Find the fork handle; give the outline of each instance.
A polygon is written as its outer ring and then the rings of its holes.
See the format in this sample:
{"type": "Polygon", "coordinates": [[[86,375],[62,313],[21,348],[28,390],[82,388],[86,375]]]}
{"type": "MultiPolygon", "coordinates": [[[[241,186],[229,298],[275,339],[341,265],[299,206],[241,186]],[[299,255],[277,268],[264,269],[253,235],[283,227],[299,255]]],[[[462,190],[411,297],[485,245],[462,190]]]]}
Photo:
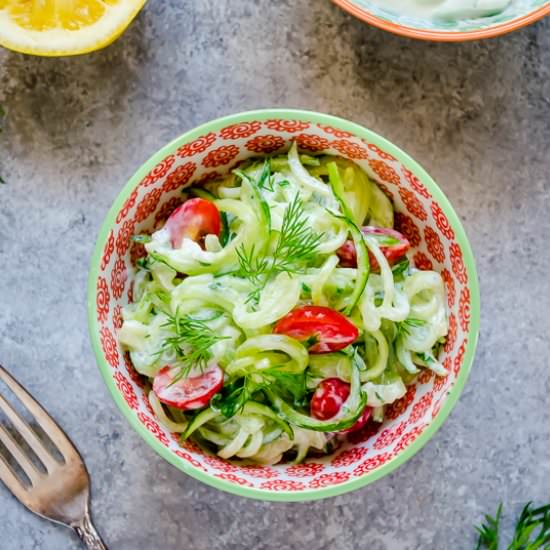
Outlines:
{"type": "Polygon", "coordinates": [[[92,522],[91,517],[87,510],[86,513],[79,523],[75,524],[73,527],[76,532],[88,550],[108,550],[94,526],[92,522]]]}

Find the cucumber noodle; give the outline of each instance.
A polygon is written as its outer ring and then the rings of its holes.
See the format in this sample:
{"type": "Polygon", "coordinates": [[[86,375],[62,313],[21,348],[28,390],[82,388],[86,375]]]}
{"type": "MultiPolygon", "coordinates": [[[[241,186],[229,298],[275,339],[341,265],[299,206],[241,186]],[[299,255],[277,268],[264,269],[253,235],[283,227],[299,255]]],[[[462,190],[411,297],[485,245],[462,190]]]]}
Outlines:
{"type": "MultiPolygon", "coordinates": [[[[185,237],[180,247],[173,249],[167,229],[159,229],[145,246],[149,254],[136,271],[134,283],[134,303],[125,308],[119,338],[139,373],[153,379],[163,366],[183,367],[182,354],[162,344],[176,334],[169,318],[184,314],[201,321],[219,337],[209,350],[208,364],[217,364],[224,370],[224,389],[201,411],[182,411],[162,404],[151,389],[149,396],[153,411],[165,428],[186,438],[191,436],[226,459],[234,457],[255,463],[272,464],[288,458],[301,462],[312,448],[319,453],[331,451],[335,433],[353,425],[366,405],[374,408],[374,420],[382,421],[385,407],[403,395],[422,369],[430,369],[442,377],[447,373],[436,357],[448,330],[443,281],[437,272],[416,270],[411,264],[395,275],[376,239],[362,234],[358,228],[364,225],[393,227],[393,207],[385,195],[356,164],[338,157],[299,155],[295,144],[285,156],[249,161],[231,174],[208,184],[202,189],[184,189],[185,197],[194,195],[212,200],[227,221],[225,239],[209,234],[202,245],[185,237]],[[343,312],[359,329],[359,339],[341,352],[310,354],[305,344],[283,334],[273,334],[274,323],[301,305],[319,305],[343,312]],[[298,198],[309,228],[317,238],[315,253],[297,270],[280,269],[262,282],[242,274],[242,252],[251,251],[271,259],[288,210],[298,198]],[[336,417],[322,422],[308,415],[311,392],[323,380],[334,376],[350,383],[350,395],[336,417]],[[342,267],[336,252],[351,237],[355,243],[361,268],[342,267]],[[368,269],[367,250],[380,266],[377,274],[368,269]]],[[[188,375],[201,374],[198,365],[188,375]]]]}

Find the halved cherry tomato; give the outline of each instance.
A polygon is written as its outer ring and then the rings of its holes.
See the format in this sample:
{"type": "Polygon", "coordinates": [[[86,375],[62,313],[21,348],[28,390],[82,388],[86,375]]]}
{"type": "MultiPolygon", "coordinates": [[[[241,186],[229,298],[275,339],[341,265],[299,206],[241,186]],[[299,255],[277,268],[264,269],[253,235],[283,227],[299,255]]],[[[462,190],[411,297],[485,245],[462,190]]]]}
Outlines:
{"type": "Polygon", "coordinates": [[[172,245],[175,248],[179,248],[184,238],[188,238],[199,243],[207,234],[213,234],[219,236],[221,231],[221,219],[220,214],[216,206],[210,201],[200,198],[194,198],[187,201],[174,210],[166,222],[165,227],[169,232],[172,245]]]}
{"type": "MultiPolygon", "coordinates": [[[[394,229],[366,226],[361,229],[363,234],[375,237],[379,242],[380,249],[388,261],[391,266],[406,254],[410,247],[410,243],[404,235],[394,229]],[[385,244],[384,241],[392,241],[385,244]]],[[[347,240],[336,252],[340,260],[340,264],[344,267],[357,267],[357,262],[355,246],[352,240],[347,240]]],[[[369,250],[369,258],[372,272],[378,272],[380,268],[375,258],[369,250]]]]}
{"type": "Polygon", "coordinates": [[[340,313],[327,307],[319,306],[303,306],[295,309],[278,321],[274,328],[275,333],[287,335],[304,343],[308,348],[310,353],[323,353],[341,350],[357,339],[359,332],[355,325],[340,313]]]}
{"type": "Polygon", "coordinates": [[[174,383],[174,378],[178,371],[178,369],[167,366],[163,367],[157,374],[154,379],[153,386],[153,391],[161,402],[172,407],[184,410],[198,409],[207,406],[212,396],[218,392],[223,387],[223,371],[219,366],[215,365],[206,370],[198,376],[183,378],[174,383]]]}
{"type": "MultiPolygon", "coordinates": [[[[310,403],[310,411],[312,416],[321,420],[328,420],[337,415],[342,406],[349,396],[350,392],[350,385],[338,378],[329,378],[324,380],[317,386],[310,403]]],[[[354,431],[363,427],[369,419],[371,414],[372,408],[367,406],[360,417],[351,428],[341,431],[344,433],[354,431]]]]}

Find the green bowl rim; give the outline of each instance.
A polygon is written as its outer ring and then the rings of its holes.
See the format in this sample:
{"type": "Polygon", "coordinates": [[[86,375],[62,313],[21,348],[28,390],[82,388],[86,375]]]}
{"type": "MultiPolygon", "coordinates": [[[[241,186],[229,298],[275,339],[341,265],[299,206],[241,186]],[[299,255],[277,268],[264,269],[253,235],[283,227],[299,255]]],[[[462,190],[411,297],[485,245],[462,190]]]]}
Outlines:
{"type": "Polygon", "coordinates": [[[342,118],[310,111],[293,109],[261,109],[224,116],[203,124],[183,134],[163,147],[141,166],[120,191],[101,226],[92,257],[88,282],[88,322],[93,351],[103,378],[115,402],[134,430],[163,458],[186,474],[215,488],[241,496],[261,500],[290,502],[295,501],[310,501],[340,495],[368,485],[393,471],[415,455],[431,438],[444,422],[455,405],[469,375],[475,354],[479,333],[480,301],[479,288],[474,257],[463,227],[450,203],[436,183],[421,166],[402,150],[374,132],[342,118]],[[421,434],[395,458],[364,476],[336,485],[319,489],[277,492],[241,486],[213,476],[190,466],[157,440],[153,434],[141,423],[119,393],[112,376],[113,370],[104,359],[99,339],[99,325],[96,314],[96,286],[104,244],[111,229],[115,224],[115,218],[127,197],[151,169],[183,143],[191,141],[211,131],[216,131],[232,123],[268,120],[273,118],[306,121],[334,126],[361,137],[389,152],[405,166],[418,176],[441,206],[455,231],[455,239],[460,245],[468,275],[468,284],[471,294],[470,327],[467,338],[467,344],[459,376],[450,390],[438,414],[421,434]]]}

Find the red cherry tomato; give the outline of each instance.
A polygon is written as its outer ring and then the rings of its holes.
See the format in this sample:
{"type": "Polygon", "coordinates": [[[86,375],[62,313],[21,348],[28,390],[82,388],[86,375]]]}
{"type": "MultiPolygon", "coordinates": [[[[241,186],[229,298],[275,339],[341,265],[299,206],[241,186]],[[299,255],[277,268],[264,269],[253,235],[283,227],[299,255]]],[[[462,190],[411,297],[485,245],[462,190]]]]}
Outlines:
{"type": "Polygon", "coordinates": [[[338,378],[329,378],[324,380],[317,386],[310,403],[311,416],[321,420],[327,420],[334,417],[340,410],[343,404],[347,399],[350,393],[350,385],[338,378]]]}
{"type": "Polygon", "coordinates": [[[163,367],[157,374],[154,379],[153,386],[153,391],[161,402],[172,407],[184,410],[198,409],[207,406],[212,396],[218,392],[223,387],[223,371],[219,366],[215,365],[197,376],[184,378],[174,382],[174,378],[178,370],[169,366],[163,367]]]}
{"type": "Polygon", "coordinates": [[[274,328],[274,333],[287,335],[304,343],[308,348],[310,353],[323,353],[341,350],[357,339],[359,333],[357,328],[344,316],[338,312],[329,308],[320,306],[303,306],[295,309],[278,321],[274,328]]]}
{"type": "MultiPolygon", "coordinates": [[[[388,228],[381,228],[366,226],[361,229],[363,234],[376,237],[380,244],[380,249],[388,261],[391,266],[406,254],[410,247],[408,239],[398,231],[388,228]],[[384,244],[384,239],[396,239],[399,242],[391,244],[384,244]]],[[[356,249],[353,241],[348,240],[337,250],[337,254],[340,259],[340,265],[347,267],[357,267],[356,249]]],[[[380,268],[376,259],[369,250],[369,258],[372,272],[378,272],[380,268]]]]}
{"type": "MultiPolygon", "coordinates": [[[[350,385],[338,378],[330,378],[323,380],[317,387],[310,402],[310,411],[312,416],[321,420],[328,420],[334,417],[340,410],[342,406],[349,396],[350,392],[350,385]]],[[[366,424],[370,417],[372,409],[367,406],[360,417],[351,428],[341,431],[344,433],[355,431],[361,428],[366,424]]]]}
{"type": "Polygon", "coordinates": [[[187,201],[174,210],[166,222],[165,227],[169,232],[172,245],[175,248],[179,248],[184,238],[188,238],[199,243],[206,235],[210,234],[219,235],[221,231],[221,219],[220,214],[216,206],[210,201],[200,198],[194,198],[187,201]]]}

